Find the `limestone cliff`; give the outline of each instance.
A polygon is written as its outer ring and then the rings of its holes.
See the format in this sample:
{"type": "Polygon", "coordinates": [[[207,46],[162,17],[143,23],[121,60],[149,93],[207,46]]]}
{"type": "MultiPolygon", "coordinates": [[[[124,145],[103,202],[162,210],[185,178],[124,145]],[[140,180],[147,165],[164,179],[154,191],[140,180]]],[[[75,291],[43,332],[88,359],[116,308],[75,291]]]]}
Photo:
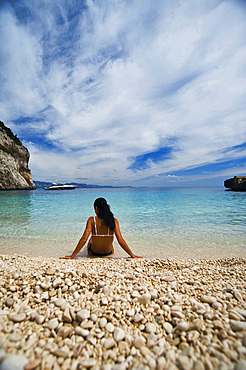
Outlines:
{"type": "Polygon", "coordinates": [[[14,190],[35,189],[35,186],[32,180],[31,172],[28,166],[29,157],[29,153],[27,149],[23,146],[21,142],[4,123],[0,121],[0,190],[14,190]]]}
{"type": "Polygon", "coordinates": [[[224,181],[224,185],[226,188],[230,188],[231,190],[238,191],[246,191],[246,176],[234,176],[234,178],[231,178],[224,181]]]}

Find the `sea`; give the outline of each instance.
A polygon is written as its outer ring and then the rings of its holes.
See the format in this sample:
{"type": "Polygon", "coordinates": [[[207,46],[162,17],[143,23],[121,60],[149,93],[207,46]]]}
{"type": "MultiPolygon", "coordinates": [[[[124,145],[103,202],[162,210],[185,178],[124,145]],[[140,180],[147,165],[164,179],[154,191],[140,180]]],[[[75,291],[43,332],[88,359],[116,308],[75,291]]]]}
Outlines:
{"type": "MultiPolygon", "coordinates": [[[[169,188],[102,188],[90,189],[78,188],[74,190],[52,191],[47,191],[40,189],[29,191],[0,191],[0,254],[50,257],[57,257],[71,254],[75,248],[84,230],[88,217],[94,216],[93,202],[98,197],[106,198],[114,215],[118,219],[122,234],[134,254],[148,258],[201,259],[210,259],[230,257],[246,257],[246,192],[233,192],[220,187],[180,188],[169,188]]],[[[115,258],[120,258],[128,256],[114,239],[115,258]]],[[[86,258],[87,250],[85,246],[78,255],[78,258],[86,258]]]]}

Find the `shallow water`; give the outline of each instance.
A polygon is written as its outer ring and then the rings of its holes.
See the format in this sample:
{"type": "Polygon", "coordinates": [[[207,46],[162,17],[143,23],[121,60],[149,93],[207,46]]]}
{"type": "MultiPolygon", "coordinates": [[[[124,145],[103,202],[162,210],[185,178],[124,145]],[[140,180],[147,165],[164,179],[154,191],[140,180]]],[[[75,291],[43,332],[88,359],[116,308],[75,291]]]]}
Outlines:
{"type": "MultiPolygon", "coordinates": [[[[150,258],[164,258],[168,257],[185,258],[246,257],[246,193],[238,193],[225,190],[221,187],[202,188],[104,189],[80,189],[65,191],[46,191],[39,189],[32,191],[14,191],[0,192],[0,254],[25,254],[31,256],[50,256],[55,257],[69,253],[73,251],[83,231],[88,217],[94,215],[93,202],[98,197],[105,197],[108,201],[115,216],[119,220],[122,233],[134,253],[150,258]]],[[[114,244],[117,257],[126,256],[125,252],[120,248],[115,239],[114,244]]],[[[86,256],[85,246],[79,256],[86,256]]]]}

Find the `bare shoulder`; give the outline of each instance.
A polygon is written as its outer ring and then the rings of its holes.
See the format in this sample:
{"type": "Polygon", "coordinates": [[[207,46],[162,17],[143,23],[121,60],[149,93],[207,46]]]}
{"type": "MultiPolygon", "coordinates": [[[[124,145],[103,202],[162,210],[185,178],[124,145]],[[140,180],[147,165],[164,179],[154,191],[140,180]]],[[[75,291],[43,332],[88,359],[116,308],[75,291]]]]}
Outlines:
{"type": "Polygon", "coordinates": [[[92,224],[93,222],[93,218],[94,220],[93,216],[92,216],[88,218],[87,223],[88,224],[92,224]]]}

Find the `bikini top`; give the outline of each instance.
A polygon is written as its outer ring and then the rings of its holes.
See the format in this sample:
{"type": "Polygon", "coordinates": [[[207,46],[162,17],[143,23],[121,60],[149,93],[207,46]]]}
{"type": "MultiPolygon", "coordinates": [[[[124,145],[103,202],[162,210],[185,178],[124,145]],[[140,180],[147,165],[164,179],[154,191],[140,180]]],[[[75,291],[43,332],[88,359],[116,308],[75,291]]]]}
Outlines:
{"type": "Polygon", "coordinates": [[[110,229],[108,227],[108,234],[100,235],[97,234],[96,219],[95,215],[94,217],[94,221],[95,229],[95,234],[92,234],[93,238],[94,236],[98,237],[96,236],[105,237],[112,237],[115,235],[109,234],[110,229]]]}

